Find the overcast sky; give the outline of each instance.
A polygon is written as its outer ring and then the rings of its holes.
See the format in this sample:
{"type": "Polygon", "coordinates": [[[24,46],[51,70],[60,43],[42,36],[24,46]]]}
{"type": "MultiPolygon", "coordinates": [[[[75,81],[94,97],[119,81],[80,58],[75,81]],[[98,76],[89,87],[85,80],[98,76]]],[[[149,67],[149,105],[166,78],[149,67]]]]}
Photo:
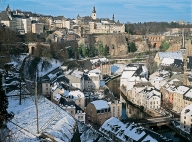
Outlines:
{"type": "Polygon", "coordinates": [[[0,10],[4,10],[9,3],[11,10],[15,10],[18,9],[24,11],[29,11],[38,13],[43,14],[56,16],[61,15],[67,18],[76,18],[77,15],[84,16],[90,16],[94,5],[96,7],[97,17],[100,18],[112,18],[114,12],[116,22],[118,20],[123,23],[130,22],[138,22],[161,21],[165,21],[169,22],[174,21],[183,20],[187,22],[192,22],[192,0],[94,0],[96,1],[90,0],[1,0],[1,5],[0,10]]]}

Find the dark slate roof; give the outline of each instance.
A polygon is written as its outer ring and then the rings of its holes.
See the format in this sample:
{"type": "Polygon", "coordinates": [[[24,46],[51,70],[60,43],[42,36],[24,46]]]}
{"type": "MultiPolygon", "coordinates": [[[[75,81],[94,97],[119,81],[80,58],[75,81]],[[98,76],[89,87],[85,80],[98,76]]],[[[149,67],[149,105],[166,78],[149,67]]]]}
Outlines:
{"type": "Polygon", "coordinates": [[[9,21],[10,20],[8,16],[8,12],[6,11],[2,11],[0,14],[1,20],[5,21],[9,21]]]}
{"type": "Polygon", "coordinates": [[[64,107],[66,105],[71,106],[72,105],[76,107],[76,114],[78,110],[82,110],[80,111],[85,112],[77,105],[76,105],[74,101],[66,101],[68,100],[62,97],[61,98],[59,104],[62,104],[64,107]]]}
{"type": "Polygon", "coordinates": [[[10,79],[5,81],[7,85],[8,84],[9,84],[14,81],[20,81],[19,78],[15,77],[14,77],[10,79]]]}
{"type": "Polygon", "coordinates": [[[84,74],[84,80],[90,80],[89,76],[86,74],[84,74]]]}
{"type": "Polygon", "coordinates": [[[189,69],[192,69],[192,56],[188,56],[189,61],[187,65],[188,70],[189,69]]]}
{"type": "Polygon", "coordinates": [[[69,83],[69,79],[64,76],[61,76],[57,78],[57,82],[59,82],[63,81],[67,83],[69,83]]]}
{"type": "Polygon", "coordinates": [[[143,68],[142,70],[142,65],[139,65],[139,66],[136,71],[135,70],[134,76],[140,76],[141,72],[142,74],[143,68]]]}
{"type": "Polygon", "coordinates": [[[60,20],[64,19],[64,16],[58,16],[53,18],[55,19],[53,20],[60,20]]]}

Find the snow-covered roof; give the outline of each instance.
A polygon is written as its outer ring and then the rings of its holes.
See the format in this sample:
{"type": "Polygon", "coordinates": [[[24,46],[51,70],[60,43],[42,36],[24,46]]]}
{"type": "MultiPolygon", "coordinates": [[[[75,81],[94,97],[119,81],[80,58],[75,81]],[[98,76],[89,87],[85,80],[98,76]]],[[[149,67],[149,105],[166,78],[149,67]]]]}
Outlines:
{"type": "Polygon", "coordinates": [[[127,79],[131,77],[132,77],[135,72],[136,71],[123,71],[122,76],[121,74],[121,78],[127,78],[127,79]]]}
{"type": "Polygon", "coordinates": [[[102,73],[101,72],[98,68],[91,70],[88,72],[88,76],[98,76],[102,73]]]}
{"type": "Polygon", "coordinates": [[[163,58],[179,59],[183,60],[182,53],[178,51],[179,52],[158,52],[158,54],[161,61],[163,58]]]}
{"type": "Polygon", "coordinates": [[[69,93],[69,90],[65,90],[64,92],[64,96],[68,98],[74,99],[74,100],[78,99],[83,98],[85,97],[84,93],[79,90],[71,91],[69,93]],[[73,97],[72,98],[72,96],[73,96],[73,97]]]}
{"type": "Polygon", "coordinates": [[[186,97],[191,98],[192,98],[192,89],[190,89],[185,95],[186,97]]]}
{"type": "Polygon", "coordinates": [[[82,133],[80,137],[81,141],[82,142],[92,142],[97,140],[99,142],[108,142],[108,139],[105,138],[107,137],[105,137],[98,132],[96,131],[91,127],[88,127],[90,126],[83,124],[85,123],[78,122],[78,128],[80,133],[82,133]]]}
{"type": "Polygon", "coordinates": [[[168,92],[174,92],[176,88],[174,87],[176,86],[171,86],[166,89],[168,92]]]}
{"type": "Polygon", "coordinates": [[[151,140],[155,140],[150,142],[163,141],[161,142],[169,140],[165,137],[147,129],[138,126],[133,123],[129,123],[125,124],[123,123],[118,119],[114,117],[112,117],[110,118],[104,122],[104,124],[100,127],[99,131],[105,135],[109,137],[111,137],[110,133],[111,134],[122,141],[127,141],[132,139],[134,141],[142,141],[144,139],[151,140]]]}
{"type": "Polygon", "coordinates": [[[187,115],[192,116],[192,104],[191,104],[187,106],[181,111],[181,114],[183,114],[187,115]]]}
{"type": "Polygon", "coordinates": [[[128,66],[124,68],[124,71],[136,71],[137,69],[137,67],[132,67],[128,66]]]}
{"type": "Polygon", "coordinates": [[[83,76],[83,72],[82,71],[74,70],[71,75],[76,77],[81,78],[83,76]]]}
{"type": "Polygon", "coordinates": [[[174,82],[175,81],[179,81],[179,80],[175,78],[176,79],[174,79],[169,82],[168,83],[172,85],[174,82]]]}
{"type": "MultiPolygon", "coordinates": [[[[38,107],[39,121],[39,125],[40,133],[46,133],[52,135],[52,136],[60,141],[67,142],[71,141],[72,138],[74,133],[74,129],[76,125],[76,120],[70,115],[65,111],[59,107],[55,104],[51,102],[47,99],[41,96],[38,100],[38,107]]],[[[9,97],[8,99],[9,101],[8,112],[13,112],[14,114],[14,118],[10,121],[12,122],[8,122],[8,127],[11,131],[17,129],[17,131],[26,135],[31,134],[29,135],[36,136],[37,129],[36,120],[35,98],[32,96],[25,96],[25,100],[22,100],[22,102],[20,106],[19,103],[19,98],[17,97],[9,97]]],[[[23,138],[19,135],[18,139],[20,139],[18,141],[22,140],[23,138]]]]}
{"type": "Polygon", "coordinates": [[[146,66],[142,66],[143,73],[144,72],[148,72],[148,70],[146,66]]]}
{"type": "Polygon", "coordinates": [[[101,62],[106,62],[110,61],[106,58],[100,58],[96,59],[93,59],[89,61],[93,64],[94,64],[100,61],[101,62]]]}
{"type": "Polygon", "coordinates": [[[90,102],[95,106],[96,110],[99,110],[109,108],[108,102],[103,100],[98,100],[90,102]]]}
{"type": "Polygon", "coordinates": [[[57,93],[58,94],[54,95],[53,99],[57,101],[59,101],[61,97],[61,95],[57,93]]]}
{"type": "Polygon", "coordinates": [[[161,98],[161,92],[160,92],[156,90],[152,90],[151,92],[147,93],[146,98],[148,100],[152,97],[156,96],[160,98],[161,98]]]}
{"type": "Polygon", "coordinates": [[[161,62],[161,64],[165,66],[169,66],[173,64],[174,63],[174,59],[172,58],[163,58],[161,62]]]}
{"type": "Polygon", "coordinates": [[[184,86],[180,86],[176,88],[175,91],[177,93],[182,95],[188,91],[189,89],[189,87],[184,86]]]}
{"type": "Polygon", "coordinates": [[[141,141],[144,142],[159,142],[151,136],[150,135],[146,135],[148,136],[146,137],[141,141]]]}
{"type": "Polygon", "coordinates": [[[55,74],[48,74],[49,79],[51,80],[57,77],[57,75],[55,74]]]}

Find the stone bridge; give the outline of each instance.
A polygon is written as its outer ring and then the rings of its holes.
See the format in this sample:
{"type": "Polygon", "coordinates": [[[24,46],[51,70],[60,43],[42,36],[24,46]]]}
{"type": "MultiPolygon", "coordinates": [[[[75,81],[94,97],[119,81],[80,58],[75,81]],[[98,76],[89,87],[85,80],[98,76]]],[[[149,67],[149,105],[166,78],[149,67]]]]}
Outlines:
{"type": "Polygon", "coordinates": [[[159,49],[159,48],[161,45],[162,40],[163,42],[164,36],[152,35],[150,35],[146,37],[148,38],[148,39],[151,44],[152,48],[159,49]]]}

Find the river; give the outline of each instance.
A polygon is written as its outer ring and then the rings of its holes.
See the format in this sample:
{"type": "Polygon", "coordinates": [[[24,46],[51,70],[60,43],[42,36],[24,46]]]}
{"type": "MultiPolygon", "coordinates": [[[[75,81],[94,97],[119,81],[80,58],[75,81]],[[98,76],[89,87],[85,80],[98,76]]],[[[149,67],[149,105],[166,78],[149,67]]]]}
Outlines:
{"type": "MultiPolygon", "coordinates": [[[[125,122],[128,121],[137,121],[137,119],[146,118],[151,116],[147,114],[134,106],[134,105],[128,103],[128,102],[125,104],[123,104],[122,109],[122,117],[125,122]]],[[[154,128],[154,131],[158,133],[163,135],[164,136],[173,140],[173,142],[182,142],[187,141],[187,140],[174,133],[170,128],[166,126],[162,126],[161,128],[154,128]]],[[[116,98],[120,98],[120,89],[119,91],[120,83],[120,78],[116,78],[116,79],[110,81],[106,84],[108,87],[113,93],[116,98]]]]}

